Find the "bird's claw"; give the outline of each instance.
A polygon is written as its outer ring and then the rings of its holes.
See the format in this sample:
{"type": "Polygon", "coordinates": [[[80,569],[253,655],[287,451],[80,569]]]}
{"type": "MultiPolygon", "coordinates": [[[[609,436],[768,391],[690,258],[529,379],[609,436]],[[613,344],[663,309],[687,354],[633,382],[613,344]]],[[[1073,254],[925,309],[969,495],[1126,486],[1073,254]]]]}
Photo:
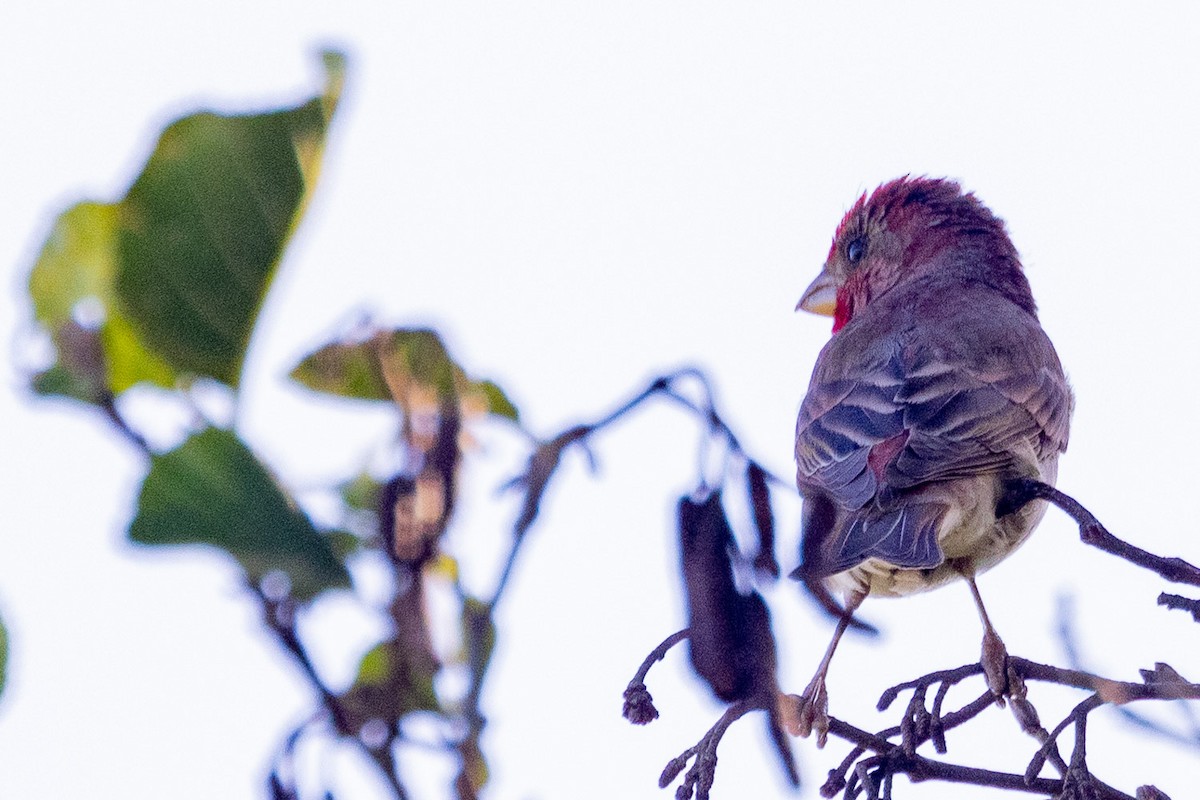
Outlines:
{"type": "Polygon", "coordinates": [[[815,731],[817,748],[823,748],[827,740],[830,723],[828,712],[828,697],[823,679],[819,675],[811,682],[802,695],[781,694],[778,702],[779,714],[784,729],[791,735],[806,738],[815,731]]]}
{"type": "Polygon", "coordinates": [[[989,687],[996,699],[998,705],[1003,706],[1005,702],[1005,696],[1010,693],[1010,687],[1017,685],[1020,679],[1012,673],[1008,666],[1008,655],[1006,647],[997,633],[989,626],[986,630],[983,638],[980,664],[989,687]]]}

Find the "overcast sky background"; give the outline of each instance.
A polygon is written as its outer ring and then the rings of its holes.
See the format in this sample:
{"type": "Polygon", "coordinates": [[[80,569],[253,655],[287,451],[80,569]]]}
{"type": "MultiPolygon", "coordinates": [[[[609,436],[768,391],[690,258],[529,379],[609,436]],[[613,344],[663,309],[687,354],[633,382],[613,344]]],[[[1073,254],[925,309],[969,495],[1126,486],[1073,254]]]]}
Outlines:
{"type": "MultiPolygon", "coordinates": [[[[331,43],[349,52],[349,79],[314,203],[288,254],[251,352],[240,431],[289,484],[311,488],[349,475],[391,429],[385,415],[311,397],[283,380],[295,360],[365,310],[392,324],[435,323],[470,371],[497,379],[540,435],[606,411],[658,372],[693,362],[706,368],[744,445],[779,475],[790,476],[794,416],[830,321],[791,311],[821,264],[838,219],[861,192],[903,173],[957,177],[1007,222],[1078,398],[1071,447],[1060,466],[1060,486],[1092,508],[1113,531],[1153,551],[1200,561],[1194,498],[1200,427],[1195,409],[1200,261],[1193,246],[1200,212],[1200,8],[1192,4],[851,4],[652,2],[163,3],[38,1],[0,7],[0,84],[7,107],[0,129],[4,341],[28,334],[25,278],[55,214],[77,200],[119,198],[169,119],[197,109],[253,110],[311,95],[320,85],[314,50],[331,43]]],[[[16,346],[0,394],[0,612],[12,631],[11,680],[0,702],[0,797],[260,798],[270,750],[312,705],[293,667],[264,636],[229,564],[206,551],[143,551],[123,543],[144,463],[94,416],[66,403],[29,401],[16,346]]],[[[662,719],[642,730],[619,718],[621,690],[648,649],[682,624],[672,521],[676,497],[695,483],[695,423],[660,404],[597,438],[598,477],[574,456],[552,494],[502,610],[501,643],[485,697],[492,798],[671,797],[654,786],[662,766],[701,735],[720,713],[676,651],[650,677],[662,719]]],[[[1200,679],[1200,629],[1185,615],[1154,608],[1164,582],[1079,545],[1071,522],[1052,510],[1035,538],[980,582],[993,619],[1013,654],[1063,664],[1053,619],[1058,596],[1073,596],[1087,666],[1124,680],[1161,659],[1200,679]]],[[[831,669],[831,712],[878,730],[898,718],[872,710],[886,685],[978,658],[980,631],[965,585],[902,601],[869,601],[863,612],[886,636],[848,639],[831,669]]],[[[1152,781],[1178,800],[1194,789],[1200,756],[1117,725],[1109,709],[1094,714],[1088,751],[1097,774],[1127,791],[1152,781]]],[[[490,493],[517,466],[508,433],[488,428],[456,541],[469,555],[493,553],[514,511],[490,493]]],[[[831,631],[790,584],[769,589],[786,688],[802,690],[831,631]]],[[[716,797],[786,796],[757,718],[735,726],[722,746],[716,797]]],[[[350,681],[353,658],[379,635],[333,601],[305,621],[331,684],[350,681]]],[[[998,709],[972,738],[950,735],[950,758],[1020,772],[1036,746],[998,709]]],[[[795,742],[809,797],[848,749],[795,742]]],[[[339,797],[374,797],[351,755],[321,765],[339,797]]],[[[416,798],[441,797],[450,766],[406,760],[416,798]]],[[[783,563],[794,567],[798,502],[779,495],[783,563]]],[[[1082,694],[1031,691],[1051,728],[1082,694]]],[[[961,798],[961,789],[898,783],[901,797],[961,798]]]]}

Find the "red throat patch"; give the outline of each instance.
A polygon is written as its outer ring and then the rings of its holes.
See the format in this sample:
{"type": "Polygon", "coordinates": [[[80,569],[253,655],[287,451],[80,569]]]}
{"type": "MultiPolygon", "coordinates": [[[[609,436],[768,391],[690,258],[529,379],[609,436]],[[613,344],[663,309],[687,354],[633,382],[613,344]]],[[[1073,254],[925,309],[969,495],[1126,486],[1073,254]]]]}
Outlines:
{"type": "Polygon", "coordinates": [[[851,316],[851,308],[850,297],[839,291],[834,316],[832,332],[836,333],[842,329],[850,320],[851,316]]]}
{"type": "Polygon", "coordinates": [[[832,332],[837,333],[851,320],[857,307],[862,304],[858,301],[858,296],[864,291],[863,282],[859,276],[853,276],[837,290],[832,332]]]}

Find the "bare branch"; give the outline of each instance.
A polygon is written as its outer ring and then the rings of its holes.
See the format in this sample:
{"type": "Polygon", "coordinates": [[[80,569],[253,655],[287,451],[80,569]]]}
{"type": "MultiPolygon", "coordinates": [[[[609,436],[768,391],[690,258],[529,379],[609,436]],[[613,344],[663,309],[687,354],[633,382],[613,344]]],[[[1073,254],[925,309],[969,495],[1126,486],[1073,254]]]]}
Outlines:
{"type": "Polygon", "coordinates": [[[1169,581],[1200,586],[1200,569],[1183,559],[1161,557],[1130,544],[1112,534],[1080,503],[1054,487],[1037,480],[1021,478],[1009,481],[1005,487],[1005,493],[997,507],[997,516],[1013,513],[1036,499],[1045,500],[1058,507],[1074,519],[1079,526],[1081,541],[1137,565],[1152,571],[1169,581]]]}

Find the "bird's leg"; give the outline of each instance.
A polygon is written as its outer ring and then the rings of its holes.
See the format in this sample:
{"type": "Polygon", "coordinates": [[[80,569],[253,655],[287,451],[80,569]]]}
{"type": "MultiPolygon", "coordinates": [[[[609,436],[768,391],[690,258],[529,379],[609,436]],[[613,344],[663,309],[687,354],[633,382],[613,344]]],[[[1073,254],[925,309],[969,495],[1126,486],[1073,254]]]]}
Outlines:
{"type": "Polygon", "coordinates": [[[1003,705],[1003,697],[1010,690],[1007,666],[1008,654],[1005,645],[993,626],[987,613],[972,570],[964,569],[962,573],[971,590],[984,630],[980,663],[989,687],[999,703],[1003,705]]]}
{"type": "Polygon", "coordinates": [[[829,727],[828,702],[825,680],[834,653],[841,638],[851,623],[853,615],[866,596],[866,591],[858,591],[850,594],[831,640],[814,676],[801,696],[781,695],[779,703],[780,717],[786,730],[794,736],[806,737],[815,730],[817,734],[817,745],[820,749],[825,744],[829,727]]]}

